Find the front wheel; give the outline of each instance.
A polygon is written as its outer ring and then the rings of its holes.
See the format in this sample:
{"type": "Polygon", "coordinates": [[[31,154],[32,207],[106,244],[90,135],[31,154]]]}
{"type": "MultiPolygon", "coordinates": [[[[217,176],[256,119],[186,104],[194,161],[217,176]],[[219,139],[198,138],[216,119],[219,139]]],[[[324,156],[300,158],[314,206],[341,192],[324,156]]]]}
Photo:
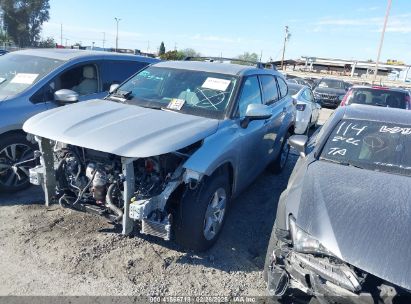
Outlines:
{"type": "Polygon", "coordinates": [[[196,251],[204,251],[210,248],[216,241],[221,231],[225,221],[230,194],[230,188],[227,175],[221,173],[216,173],[209,177],[205,177],[203,181],[193,190],[187,188],[180,203],[175,226],[175,230],[176,242],[188,249],[196,251]]]}
{"type": "Polygon", "coordinates": [[[34,162],[28,162],[21,164],[18,163],[32,159],[34,154],[35,145],[27,141],[25,133],[15,133],[4,136],[0,138],[0,192],[13,192],[21,190],[29,186],[29,169],[34,166],[34,162]]]}

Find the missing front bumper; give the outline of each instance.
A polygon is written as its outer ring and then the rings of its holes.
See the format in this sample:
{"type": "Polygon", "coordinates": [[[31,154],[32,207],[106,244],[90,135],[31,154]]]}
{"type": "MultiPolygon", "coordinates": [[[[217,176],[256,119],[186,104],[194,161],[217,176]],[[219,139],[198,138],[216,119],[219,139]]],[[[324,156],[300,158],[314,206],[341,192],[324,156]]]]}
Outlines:
{"type": "Polygon", "coordinates": [[[282,296],[287,293],[296,293],[295,291],[311,296],[322,297],[331,297],[357,299],[353,302],[357,302],[361,288],[361,281],[353,270],[345,263],[336,264],[326,257],[316,257],[310,254],[298,253],[291,250],[280,250],[275,251],[275,257],[267,276],[269,294],[273,296],[282,296]]]}

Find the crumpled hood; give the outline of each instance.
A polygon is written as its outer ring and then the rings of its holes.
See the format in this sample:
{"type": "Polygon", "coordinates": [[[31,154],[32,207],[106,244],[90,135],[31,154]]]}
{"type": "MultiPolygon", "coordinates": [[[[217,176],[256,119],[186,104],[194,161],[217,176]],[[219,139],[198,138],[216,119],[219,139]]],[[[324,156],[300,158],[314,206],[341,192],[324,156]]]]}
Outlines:
{"type": "Polygon", "coordinates": [[[376,276],[407,289],[411,290],[411,178],[392,174],[380,173],[373,171],[329,163],[322,161],[317,161],[310,165],[305,177],[297,219],[297,224],[303,229],[316,238],[329,250],[344,261],[376,276]]]}
{"type": "Polygon", "coordinates": [[[127,157],[145,157],[162,154],[178,150],[205,138],[217,130],[219,122],[217,120],[162,110],[151,109],[105,100],[91,100],[86,102],[82,102],[67,106],[59,107],[36,115],[26,121],[23,127],[24,131],[36,135],[65,143],[127,157]]]}
{"type": "Polygon", "coordinates": [[[341,95],[345,95],[346,93],[347,92],[343,89],[325,88],[317,87],[314,89],[314,93],[322,93],[336,95],[340,96],[341,95]]]}

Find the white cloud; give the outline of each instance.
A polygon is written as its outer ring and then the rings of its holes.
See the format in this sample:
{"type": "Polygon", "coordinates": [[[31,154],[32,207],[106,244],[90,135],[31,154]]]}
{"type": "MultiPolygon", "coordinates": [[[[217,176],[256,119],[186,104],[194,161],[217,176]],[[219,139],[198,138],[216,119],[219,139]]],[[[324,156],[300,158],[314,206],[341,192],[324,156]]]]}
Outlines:
{"type": "MultiPolygon", "coordinates": [[[[380,32],[383,26],[384,18],[382,17],[360,18],[336,18],[326,17],[328,18],[323,18],[314,23],[311,32],[325,31],[325,30],[329,31],[337,29],[348,30],[356,30],[364,32],[380,32]]],[[[406,14],[402,14],[389,16],[387,27],[386,31],[394,33],[411,33],[411,14],[406,14]]]]}

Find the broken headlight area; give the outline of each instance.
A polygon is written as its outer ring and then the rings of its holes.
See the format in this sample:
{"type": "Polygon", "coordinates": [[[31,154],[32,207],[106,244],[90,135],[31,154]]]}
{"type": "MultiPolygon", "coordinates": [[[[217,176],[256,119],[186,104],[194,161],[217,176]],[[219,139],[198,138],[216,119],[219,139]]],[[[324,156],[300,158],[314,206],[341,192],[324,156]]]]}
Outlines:
{"type": "MultiPolygon", "coordinates": [[[[125,173],[123,160],[121,156],[56,142],[53,146],[53,156],[55,179],[55,190],[54,199],[62,206],[95,213],[109,217],[115,223],[121,223],[126,211],[127,219],[141,221],[141,233],[150,234],[166,239],[170,239],[172,216],[167,204],[171,195],[183,181],[183,172],[182,165],[189,156],[190,151],[179,151],[163,155],[136,159],[132,160],[133,174],[125,173]],[[132,192],[131,199],[127,202],[129,208],[125,209],[125,187],[127,183],[132,185],[132,192]]],[[[33,184],[44,184],[45,178],[44,158],[42,164],[30,170],[30,179],[33,184]]]]}
{"type": "Polygon", "coordinates": [[[374,303],[376,298],[378,303],[393,303],[392,299],[410,299],[411,294],[407,291],[357,268],[332,255],[320,242],[298,227],[294,219],[290,217],[290,234],[279,235],[277,245],[273,252],[268,273],[268,290],[270,295],[275,296],[313,297],[321,298],[320,303],[374,303]]]}

